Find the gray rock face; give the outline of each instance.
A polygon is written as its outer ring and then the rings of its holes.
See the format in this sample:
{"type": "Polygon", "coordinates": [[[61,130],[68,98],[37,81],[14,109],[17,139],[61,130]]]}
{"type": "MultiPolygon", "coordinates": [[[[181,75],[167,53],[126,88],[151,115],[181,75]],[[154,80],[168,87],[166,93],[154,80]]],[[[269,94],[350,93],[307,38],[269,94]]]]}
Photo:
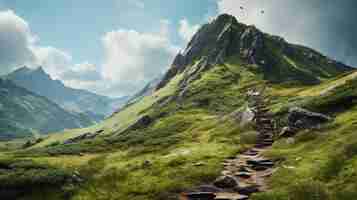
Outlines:
{"type": "Polygon", "coordinates": [[[325,123],[331,120],[332,119],[328,116],[320,113],[312,112],[308,110],[302,108],[296,107],[289,109],[288,122],[288,126],[293,129],[302,129],[311,128],[323,123],[325,123]]]}
{"type": "Polygon", "coordinates": [[[62,144],[71,144],[80,142],[84,140],[90,139],[94,139],[98,136],[104,132],[104,130],[99,130],[94,133],[90,133],[90,132],[83,134],[73,138],[67,140],[62,144]]]}
{"type": "Polygon", "coordinates": [[[248,59],[248,61],[252,64],[256,64],[258,60],[257,59],[258,51],[263,48],[264,44],[263,35],[263,33],[253,26],[249,26],[244,32],[241,36],[240,41],[240,53],[242,58],[248,59]]]}
{"type": "Polygon", "coordinates": [[[136,130],[138,129],[145,128],[150,125],[153,121],[153,120],[150,116],[146,115],[140,118],[127,129],[127,131],[132,130],[136,130]]]}

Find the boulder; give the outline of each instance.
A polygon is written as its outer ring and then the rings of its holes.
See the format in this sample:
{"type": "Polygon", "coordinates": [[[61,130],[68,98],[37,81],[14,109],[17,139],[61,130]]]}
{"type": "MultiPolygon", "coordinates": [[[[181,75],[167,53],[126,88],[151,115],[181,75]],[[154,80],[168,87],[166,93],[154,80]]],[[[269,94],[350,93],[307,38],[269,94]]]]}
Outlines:
{"type": "Polygon", "coordinates": [[[218,187],[219,188],[233,188],[238,186],[238,182],[234,177],[230,176],[221,176],[217,178],[214,182],[214,186],[218,187]]]}
{"type": "Polygon", "coordinates": [[[295,135],[296,132],[289,127],[287,125],[285,128],[284,126],[279,134],[279,137],[290,137],[294,135],[295,135]]]}
{"type": "Polygon", "coordinates": [[[312,128],[317,126],[323,123],[325,123],[331,120],[332,119],[328,116],[323,114],[310,111],[302,108],[296,107],[289,109],[288,122],[288,126],[292,129],[303,129],[312,128]]]}
{"type": "Polygon", "coordinates": [[[141,117],[129,127],[128,128],[126,131],[128,131],[140,129],[148,127],[153,121],[153,120],[150,116],[146,115],[141,117]]]}

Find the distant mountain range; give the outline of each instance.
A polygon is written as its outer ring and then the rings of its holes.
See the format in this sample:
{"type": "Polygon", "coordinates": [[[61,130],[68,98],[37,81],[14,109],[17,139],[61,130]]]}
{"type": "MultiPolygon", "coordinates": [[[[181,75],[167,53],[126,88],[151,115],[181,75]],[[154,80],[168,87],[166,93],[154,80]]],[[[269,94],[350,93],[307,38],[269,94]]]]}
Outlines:
{"type": "Polygon", "coordinates": [[[10,80],[17,85],[26,89],[32,92],[45,97],[61,106],[64,109],[71,112],[81,113],[86,115],[90,118],[95,121],[99,121],[103,119],[107,116],[111,114],[116,110],[122,106],[130,97],[115,98],[111,98],[104,96],[98,95],[88,91],[79,89],[75,89],[65,86],[61,81],[52,79],[49,74],[44,71],[42,67],[35,69],[31,69],[27,67],[23,67],[5,76],[5,79],[10,80]]]}
{"type": "Polygon", "coordinates": [[[85,127],[93,124],[93,121],[84,114],[73,113],[65,110],[56,104],[44,97],[36,94],[16,85],[8,80],[0,79],[0,140],[28,136],[38,133],[46,133],[60,131],[65,129],[85,127]]]}

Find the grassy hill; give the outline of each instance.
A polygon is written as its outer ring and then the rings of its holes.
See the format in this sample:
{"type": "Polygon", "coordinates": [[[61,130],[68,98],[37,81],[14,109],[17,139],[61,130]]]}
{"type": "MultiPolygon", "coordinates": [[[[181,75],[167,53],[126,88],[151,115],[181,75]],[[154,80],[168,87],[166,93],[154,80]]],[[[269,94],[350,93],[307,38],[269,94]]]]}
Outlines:
{"type": "Polygon", "coordinates": [[[100,124],[85,129],[69,130],[65,132],[52,135],[41,142],[29,148],[0,154],[0,169],[10,169],[5,173],[0,170],[0,188],[24,192],[17,195],[19,199],[30,200],[35,199],[108,200],[113,199],[158,200],[177,199],[180,192],[196,185],[210,182],[216,178],[222,168],[221,162],[228,157],[234,156],[251,146],[254,141],[255,132],[251,124],[243,124],[238,115],[247,107],[246,93],[250,88],[266,87],[267,94],[273,98],[270,107],[278,118],[284,119],[290,107],[299,106],[315,111],[325,113],[335,117],[333,121],[317,129],[301,131],[294,139],[279,139],[266,155],[279,161],[274,174],[269,180],[270,192],[255,195],[252,199],[286,199],[297,200],[306,199],[321,200],[330,199],[349,200],[356,195],[357,187],[355,180],[357,165],[356,138],[353,131],[356,125],[357,105],[356,99],[357,73],[347,66],[332,60],[308,48],[288,43],[278,37],[265,34],[253,27],[238,23],[234,17],[227,15],[222,15],[209,24],[203,26],[193,38],[184,53],[178,55],[156,91],[152,94],[126,107],[100,124]],[[68,139],[74,138],[87,133],[94,133],[99,131],[103,133],[92,139],[86,139],[73,143],[67,143],[68,139]],[[74,181],[71,177],[77,173],[84,181],[74,181]],[[21,179],[11,179],[21,173],[21,179]],[[48,184],[47,188],[41,188],[41,184],[48,184]]]}

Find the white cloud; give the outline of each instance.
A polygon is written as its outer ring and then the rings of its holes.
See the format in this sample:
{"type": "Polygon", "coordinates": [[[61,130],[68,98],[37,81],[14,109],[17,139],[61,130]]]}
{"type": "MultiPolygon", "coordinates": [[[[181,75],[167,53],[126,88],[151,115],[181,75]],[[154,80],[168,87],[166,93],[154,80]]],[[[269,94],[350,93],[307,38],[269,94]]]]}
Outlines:
{"type": "Polygon", "coordinates": [[[36,46],[31,48],[36,56],[36,62],[33,64],[36,66],[42,66],[45,70],[48,73],[54,78],[59,79],[63,73],[70,69],[72,64],[72,57],[69,53],[59,49],[57,49],[53,47],[40,47],[36,46]]]}
{"type": "Polygon", "coordinates": [[[167,19],[158,21],[160,29],[156,32],[151,33],[141,32],[134,30],[121,29],[106,33],[102,38],[105,55],[104,61],[102,65],[95,66],[87,61],[77,64],[74,63],[71,53],[51,46],[42,46],[38,45],[39,38],[32,34],[29,26],[27,22],[12,11],[0,11],[0,73],[4,74],[24,65],[31,67],[42,66],[46,72],[50,74],[52,78],[61,80],[67,85],[71,87],[90,90],[102,94],[114,96],[131,94],[142,88],[145,83],[155,78],[166,70],[169,66],[178,50],[170,41],[169,36],[169,29],[170,23],[167,19]]]}
{"type": "Polygon", "coordinates": [[[190,41],[193,36],[198,30],[200,27],[200,25],[191,25],[188,21],[187,19],[181,19],[179,23],[179,34],[186,42],[190,41]]]}
{"type": "Polygon", "coordinates": [[[34,68],[38,66],[42,66],[46,72],[50,74],[52,78],[63,80],[65,83],[78,88],[87,84],[95,84],[93,83],[101,78],[100,73],[95,68],[95,66],[87,62],[79,64],[73,64],[73,59],[70,53],[50,46],[45,47],[37,45],[39,38],[31,32],[29,24],[22,18],[17,15],[11,10],[7,10],[5,11],[0,11],[0,74],[5,74],[25,65],[34,68]]]}
{"type": "Polygon", "coordinates": [[[9,72],[19,65],[31,63],[35,61],[35,56],[29,47],[36,41],[36,37],[31,32],[28,23],[24,20],[18,16],[10,10],[0,12],[0,61],[1,69],[0,74],[8,73],[9,72]]]}
{"type": "Polygon", "coordinates": [[[119,30],[106,33],[102,39],[106,55],[104,64],[102,67],[102,76],[113,83],[111,84],[117,88],[118,92],[131,93],[143,86],[144,83],[156,77],[167,69],[174,56],[177,52],[177,49],[170,42],[168,35],[168,21],[161,21],[161,30],[157,33],[141,33],[134,30],[119,29],[119,30]]]}

